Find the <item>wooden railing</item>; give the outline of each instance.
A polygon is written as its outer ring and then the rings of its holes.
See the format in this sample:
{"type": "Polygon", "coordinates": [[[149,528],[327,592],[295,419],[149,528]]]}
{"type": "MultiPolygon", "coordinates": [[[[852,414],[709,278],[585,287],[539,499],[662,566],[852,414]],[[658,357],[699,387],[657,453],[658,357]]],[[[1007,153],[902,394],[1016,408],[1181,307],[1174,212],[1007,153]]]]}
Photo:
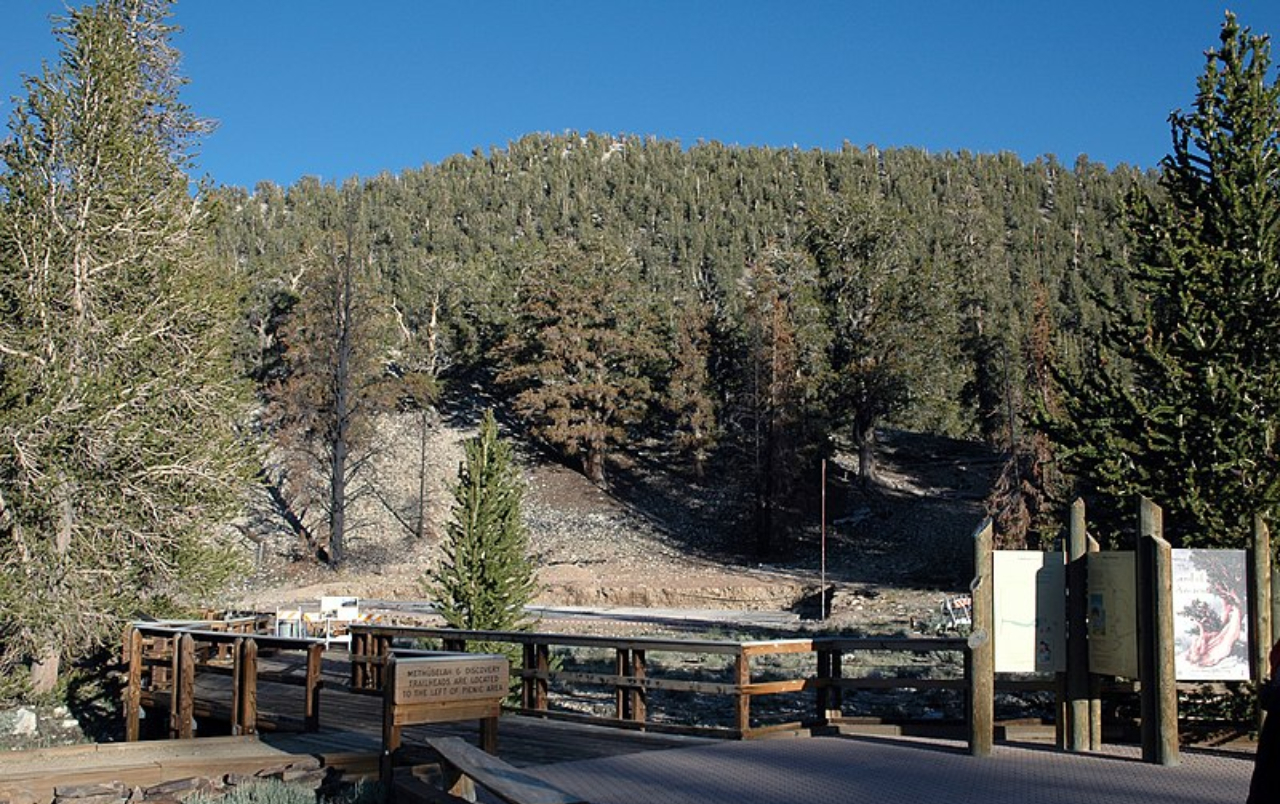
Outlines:
{"type": "Polygon", "coordinates": [[[321,661],[324,644],[322,640],[279,637],[257,632],[264,622],[256,618],[244,618],[244,622],[232,621],[150,624],[135,623],[125,632],[124,657],[128,670],[124,698],[126,740],[133,741],[140,738],[140,715],[143,707],[168,710],[168,735],[177,738],[192,738],[195,715],[221,716],[229,721],[232,734],[255,734],[261,725],[257,704],[257,686],[260,679],[301,686],[304,690],[301,719],[304,730],[313,731],[319,727],[319,701],[321,661]],[[230,705],[198,700],[195,691],[196,671],[228,674],[232,677],[230,705]],[[305,653],[305,674],[301,677],[286,673],[270,673],[259,669],[259,650],[305,653]]]}
{"type": "Polygon", "coordinates": [[[509,646],[521,656],[511,669],[519,688],[519,702],[510,708],[519,713],[658,731],[705,733],[741,738],[839,720],[844,691],[859,689],[911,688],[952,689],[966,693],[966,719],[972,732],[990,727],[990,716],[974,716],[969,651],[966,640],[951,638],[826,638],[744,642],[709,640],[673,640],[653,638],[614,638],[522,632],[499,632],[376,625],[351,626],[351,689],[378,693],[384,686],[386,661],[391,654],[414,655],[423,644],[438,644],[443,651],[465,651],[470,644],[492,652],[495,646],[509,646]],[[857,669],[859,657],[870,652],[903,654],[960,653],[959,676],[948,678],[851,675],[845,671],[857,669]],[[707,696],[727,702],[726,726],[680,724],[656,718],[650,707],[653,691],[707,696]],[[578,685],[612,690],[612,717],[551,709],[552,688],[561,693],[578,685]],[[814,692],[810,717],[766,724],[753,717],[753,702],[767,697],[814,692]],[[552,647],[603,652],[612,659],[612,673],[557,667],[552,647]],[[661,653],[693,655],[692,667],[703,668],[722,656],[718,680],[690,679],[651,659],[661,653]],[[796,655],[796,667],[760,668],[760,663],[796,655]]]}

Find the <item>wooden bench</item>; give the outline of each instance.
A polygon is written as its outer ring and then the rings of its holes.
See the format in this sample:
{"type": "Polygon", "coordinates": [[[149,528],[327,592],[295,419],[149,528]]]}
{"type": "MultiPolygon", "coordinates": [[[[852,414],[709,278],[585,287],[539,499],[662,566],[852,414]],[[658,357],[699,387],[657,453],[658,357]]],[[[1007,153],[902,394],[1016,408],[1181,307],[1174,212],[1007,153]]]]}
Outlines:
{"type": "Polygon", "coordinates": [[[457,782],[467,779],[483,787],[508,804],[587,804],[583,800],[552,785],[515,768],[497,757],[487,753],[457,737],[429,738],[426,743],[439,754],[446,768],[445,786],[450,794],[459,795],[465,793],[465,786],[460,786],[457,782]]]}

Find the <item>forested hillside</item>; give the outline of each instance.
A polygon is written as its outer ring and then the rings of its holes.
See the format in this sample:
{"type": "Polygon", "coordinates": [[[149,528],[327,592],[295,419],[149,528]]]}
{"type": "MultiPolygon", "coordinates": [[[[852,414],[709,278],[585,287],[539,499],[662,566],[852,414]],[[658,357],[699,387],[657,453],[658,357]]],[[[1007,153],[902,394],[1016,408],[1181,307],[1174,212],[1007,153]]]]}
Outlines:
{"type": "MultiPolygon", "coordinates": [[[[217,249],[252,285],[242,357],[266,398],[282,401],[278,389],[295,375],[305,336],[287,324],[322,295],[324,310],[336,309],[329,276],[344,266],[363,302],[349,320],[359,330],[354,352],[374,359],[373,376],[352,378],[369,392],[367,405],[425,406],[453,380],[478,382],[495,393],[528,433],[577,464],[597,483],[608,483],[608,462],[644,441],[667,445],[677,471],[735,478],[754,487],[757,544],[763,553],[780,547],[802,501],[794,485],[838,444],[855,451],[868,446],[879,424],[985,440],[1002,447],[1031,449],[1025,418],[1046,387],[1049,355],[1069,368],[1100,330],[1103,304],[1128,305],[1117,267],[1127,248],[1118,217],[1126,194],[1153,181],[1135,170],[1106,168],[1083,159],[1067,168],[1049,156],[1027,165],[1011,155],[938,154],[848,146],[838,153],[682,144],[650,138],[567,134],[528,136],[504,148],[337,186],[306,179],[289,188],[223,189],[218,195],[217,249]]],[[[305,511],[310,501],[297,489],[279,500],[305,511]]],[[[271,470],[282,489],[296,482],[286,465],[271,470]]],[[[869,483],[875,471],[867,448],[861,470],[869,483]]],[[[313,340],[333,343],[340,331],[316,332],[313,340]]]]}
{"type": "MultiPolygon", "coordinates": [[[[0,147],[0,690],[0,699],[54,689],[67,664],[113,644],[126,618],[182,612],[245,571],[246,545],[282,531],[307,559],[341,569],[350,537],[372,505],[396,537],[429,546],[463,434],[493,408],[501,432],[520,435],[519,455],[572,465],[614,504],[679,497],[689,514],[668,530],[705,522],[740,555],[785,557],[817,519],[819,462],[839,457],[842,489],[868,513],[894,482],[876,480],[877,431],[963,438],[1006,456],[986,506],[1002,545],[1040,546],[1059,532],[1061,503],[1086,493],[1092,534],[1115,545],[1129,539],[1133,498],[1145,494],[1167,507],[1166,534],[1179,546],[1238,546],[1280,503],[1280,96],[1268,36],[1255,36],[1228,13],[1188,110],[1171,113],[1172,149],[1155,172],[998,155],[845,146],[838,152],[738,147],[593,133],[541,134],[397,175],[246,189],[197,186],[190,175],[207,123],[183,103],[168,0],[103,0],[72,9],[55,24],[61,55],[24,83],[0,147]]],[[[885,550],[933,550],[884,539],[885,550]]]]}

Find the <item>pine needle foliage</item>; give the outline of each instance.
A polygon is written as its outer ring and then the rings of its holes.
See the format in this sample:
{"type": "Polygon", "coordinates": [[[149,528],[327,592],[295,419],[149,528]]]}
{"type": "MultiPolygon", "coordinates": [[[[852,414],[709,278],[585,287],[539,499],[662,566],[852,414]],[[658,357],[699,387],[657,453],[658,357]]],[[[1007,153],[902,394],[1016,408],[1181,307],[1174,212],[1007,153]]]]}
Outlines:
{"type": "Polygon", "coordinates": [[[1127,221],[1135,246],[1124,277],[1140,294],[1137,308],[1117,312],[1100,349],[1080,377],[1065,377],[1065,413],[1051,430],[1071,470],[1088,485],[1126,506],[1139,493],[1160,501],[1166,512],[1166,533],[1185,546],[1238,546],[1244,542],[1252,515],[1270,511],[1280,500],[1280,455],[1277,451],[1280,405],[1280,90],[1271,65],[1268,37],[1253,35],[1228,13],[1217,48],[1208,51],[1193,110],[1171,115],[1173,150],[1162,162],[1162,196],[1139,194],[1130,200],[1127,221]]]}
{"type": "Polygon", "coordinates": [[[531,600],[535,590],[534,566],[528,556],[527,538],[521,518],[524,485],[510,444],[500,437],[492,409],[483,418],[478,435],[465,444],[465,456],[453,494],[454,502],[447,526],[442,559],[429,580],[426,589],[450,627],[472,630],[515,630],[524,626],[524,606],[531,600]]]}
{"type": "Polygon", "coordinates": [[[230,353],[239,286],[231,272],[207,257],[203,195],[192,196],[187,173],[196,141],[209,127],[180,102],[176,52],[169,46],[168,3],[161,0],[105,0],[71,9],[56,30],[62,55],[25,83],[27,95],[16,104],[0,154],[0,612],[0,673],[28,665],[36,692],[56,684],[60,664],[118,638],[123,619],[141,610],[162,614],[178,602],[217,588],[235,568],[233,544],[223,526],[237,513],[245,489],[249,457],[238,429],[249,406],[230,353]]]}

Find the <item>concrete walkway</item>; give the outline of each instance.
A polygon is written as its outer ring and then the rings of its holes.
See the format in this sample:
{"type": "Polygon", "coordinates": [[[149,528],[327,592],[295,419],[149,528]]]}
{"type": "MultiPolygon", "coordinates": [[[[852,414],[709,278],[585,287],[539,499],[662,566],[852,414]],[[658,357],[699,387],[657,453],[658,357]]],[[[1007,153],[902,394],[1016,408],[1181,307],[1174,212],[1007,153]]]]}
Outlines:
{"type": "Polygon", "coordinates": [[[1183,750],[1179,767],[1165,767],[1143,764],[1137,747],[1108,747],[1103,754],[1074,755],[1037,745],[998,745],[990,758],[971,758],[960,743],[863,737],[822,737],[729,743],[560,764],[525,770],[595,804],[776,804],[808,802],[835,804],[918,802],[939,804],[1242,804],[1246,798],[1253,765],[1253,754],[1208,750],[1183,750]]]}

